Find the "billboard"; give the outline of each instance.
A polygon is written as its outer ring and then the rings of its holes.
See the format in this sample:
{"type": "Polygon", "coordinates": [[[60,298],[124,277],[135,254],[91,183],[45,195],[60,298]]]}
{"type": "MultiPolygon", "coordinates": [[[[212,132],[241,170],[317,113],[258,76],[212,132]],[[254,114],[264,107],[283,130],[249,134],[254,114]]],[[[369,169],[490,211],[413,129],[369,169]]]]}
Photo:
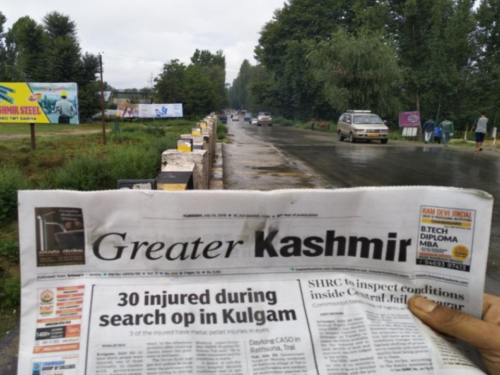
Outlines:
{"type": "Polygon", "coordinates": [[[124,118],[178,118],[183,117],[183,104],[119,104],[117,111],[117,117],[124,118]]]}
{"type": "Polygon", "coordinates": [[[0,123],[27,123],[50,124],[79,124],[77,87],[77,83],[10,83],[0,82],[0,123]]]}
{"type": "Polygon", "coordinates": [[[400,113],[399,118],[399,127],[419,127],[421,122],[420,117],[420,115],[418,111],[415,111],[411,112],[406,112],[400,113]]]}

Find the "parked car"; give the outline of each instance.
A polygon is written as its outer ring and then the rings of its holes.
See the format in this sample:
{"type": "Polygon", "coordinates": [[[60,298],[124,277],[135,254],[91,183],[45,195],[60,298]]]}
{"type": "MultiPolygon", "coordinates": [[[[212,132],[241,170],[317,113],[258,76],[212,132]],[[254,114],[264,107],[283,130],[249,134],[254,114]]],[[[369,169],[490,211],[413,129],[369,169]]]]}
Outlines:
{"type": "Polygon", "coordinates": [[[245,113],[244,116],[244,120],[245,122],[249,122],[250,124],[252,117],[251,113],[245,113]]]}
{"type": "Polygon", "coordinates": [[[220,121],[224,124],[227,124],[227,117],[224,113],[224,115],[219,115],[218,117],[220,121]]]}
{"type": "Polygon", "coordinates": [[[258,121],[257,118],[252,118],[251,121],[252,126],[253,125],[257,125],[258,121]]]}
{"type": "Polygon", "coordinates": [[[272,117],[270,112],[261,112],[258,114],[257,121],[257,126],[266,125],[271,126],[273,125],[272,121],[272,117]]]}
{"type": "Polygon", "coordinates": [[[342,141],[347,138],[351,143],[355,143],[358,140],[366,140],[364,141],[379,140],[383,144],[388,144],[389,129],[381,118],[370,111],[364,110],[351,110],[343,113],[338,122],[338,129],[337,129],[339,141],[342,141]]]}

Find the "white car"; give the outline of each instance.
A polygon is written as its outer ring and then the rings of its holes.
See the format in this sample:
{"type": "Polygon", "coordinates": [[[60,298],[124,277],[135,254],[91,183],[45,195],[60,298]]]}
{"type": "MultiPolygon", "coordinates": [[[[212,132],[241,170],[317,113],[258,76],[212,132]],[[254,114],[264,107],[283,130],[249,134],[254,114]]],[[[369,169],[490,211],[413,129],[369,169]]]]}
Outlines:
{"type": "Polygon", "coordinates": [[[265,125],[272,126],[273,124],[273,122],[272,117],[270,112],[260,112],[258,115],[257,120],[257,124],[258,126],[265,125]]]}
{"type": "Polygon", "coordinates": [[[389,137],[389,129],[380,117],[370,111],[364,110],[349,110],[341,116],[338,122],[338,137],[339,141],[343,141],[347,137],[350,143],[354,143],[359,140],[367,141],[378,140],[383,144],[387,144],[389,137]]]}
{"type": "Polygon", "coordinates": [[[252,126],[253,125],[257,125],[258,123],[258,122],[257,118],[252,118],[251,121],[252,126]]]}

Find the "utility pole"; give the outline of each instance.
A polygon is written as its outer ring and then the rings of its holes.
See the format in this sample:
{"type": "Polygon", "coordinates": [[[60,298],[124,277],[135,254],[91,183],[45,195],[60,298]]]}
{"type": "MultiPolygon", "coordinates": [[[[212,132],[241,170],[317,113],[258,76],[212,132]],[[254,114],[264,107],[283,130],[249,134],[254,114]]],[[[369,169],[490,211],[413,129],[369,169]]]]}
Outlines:
{"type": "Polygon", "coordinates": [[[103,54],[99,53],[99,62],[100,80],[100,84],[101,104],[101,110],[102,114],[101,116],[103,135],[103,144],[105,145],[107,144],[106,133],[105,119],[104,98],[104,91],[103,74],[103,70],[102,55],[103,54]]]}

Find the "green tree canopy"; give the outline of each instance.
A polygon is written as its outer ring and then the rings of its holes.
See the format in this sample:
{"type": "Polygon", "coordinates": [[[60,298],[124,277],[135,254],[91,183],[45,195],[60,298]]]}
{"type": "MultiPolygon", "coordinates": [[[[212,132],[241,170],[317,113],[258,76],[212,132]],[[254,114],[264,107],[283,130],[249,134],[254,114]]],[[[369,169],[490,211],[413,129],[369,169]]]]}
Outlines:
{"type": "Polygon", "coordinates": [[[340,31],[331,35],[330,40],[320,42],[315,45],[308,57],[314,75],[317,81],[321,83],[326,100],[335,110],[342,112],[348,109],[371,109],[383,116],[390,115],[396,116],[401,107],[398,98],[398,89],[401,82],[402,74],[397,62],[395,49],[388,44],[378,34],[370,34],[349,35],[344,31],[340,31]]]}

